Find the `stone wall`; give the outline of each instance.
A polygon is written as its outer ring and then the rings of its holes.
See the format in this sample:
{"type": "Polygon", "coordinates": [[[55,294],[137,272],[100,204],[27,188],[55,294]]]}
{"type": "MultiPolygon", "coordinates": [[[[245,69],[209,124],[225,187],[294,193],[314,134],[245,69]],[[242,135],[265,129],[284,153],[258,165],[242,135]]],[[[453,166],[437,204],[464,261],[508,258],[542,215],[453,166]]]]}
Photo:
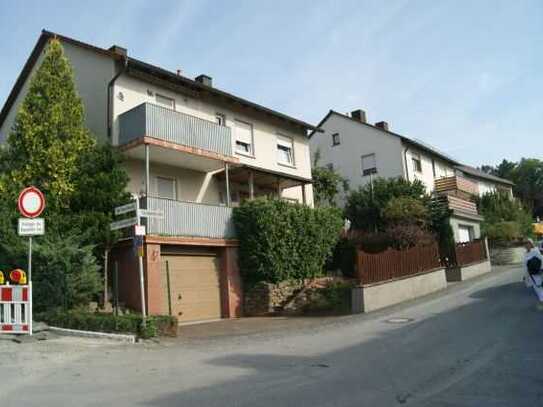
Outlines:
{"type": "Polygon", "coordinates": [[[343,278],[327,277],[312,280],[300,281],[287,281],[274,284],[262,282],[256,285],[245,293],[245,305],[244,310],[246,316],[258,316],[278,314],[297,314],[314,311],[316,312],[325,311],[325,309],[330,302],[335,302],[336,297],[342,294],[335,296],[324,292],[330,286],[339,282],[349,284],[343,278]]]}
{"type": "Polygon", "coordinates": [[[494,247],[490,249],[490,254],[491,264],[496,265],[511,265],[520,264],[523,262],[525,251],[526,253],[525,249],[522,245],[521,247],[494,247]]]}

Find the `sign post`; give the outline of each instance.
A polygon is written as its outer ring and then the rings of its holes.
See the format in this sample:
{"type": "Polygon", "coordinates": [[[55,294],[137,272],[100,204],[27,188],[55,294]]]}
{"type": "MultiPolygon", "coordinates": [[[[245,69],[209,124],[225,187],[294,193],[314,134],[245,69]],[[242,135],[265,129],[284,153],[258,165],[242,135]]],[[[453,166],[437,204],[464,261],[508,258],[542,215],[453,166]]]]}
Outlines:
{"type": "Polygon", "coordinates": [[[30,307],[29,305],[28,316],[29,334],[32,335],[32,236],[43,235],[45,231],[45,223],[43,218],[38,218],[43,212],[45,208],[45,198],[42,192],[33,185],[22,190],[18,199],[18,207],[19,211],[24,218],[20,218],[18,224],[18,234],[21,236],[28,236],[28,279],[27,283],[29,288],[28,292],[30,307]]]}
{"type": "Polygon", "coordinates": [[[143,327],[146,327],[146,319],[147,315],[146,308],[143,266],[144,246],[145,226],[141,226],[141,217],[163,217],[163,213],[160,211],[152,211],[139,208],[139,200],[136,195],[133,202],[117,207],[114,210],[115,215],[125,214],[131,212],[135,212],[135,217],[133,217],[113,222],[110,225],[111,230],[117,230],[130,227],[134,227],[134,246],[138,260],[138,266],[141,304],[142,316],[143,320],[142,321],[143,327]]]}

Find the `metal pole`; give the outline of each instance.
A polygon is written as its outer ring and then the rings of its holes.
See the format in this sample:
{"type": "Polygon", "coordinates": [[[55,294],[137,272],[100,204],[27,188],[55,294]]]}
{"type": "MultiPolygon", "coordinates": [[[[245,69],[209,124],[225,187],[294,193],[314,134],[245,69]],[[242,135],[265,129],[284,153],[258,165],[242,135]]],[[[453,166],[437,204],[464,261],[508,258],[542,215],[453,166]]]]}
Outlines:
{"type": "MultiPolygon", "coordinates": [[[[141,304],[142,320],[142,324],[145,329],[146,326],[146,311],[145,290],[144,281],[143,262],[143,258],[138,254],[138,264],[139,270],[140,288],[141,304]]],[[[141,226],[140,210],[139,205],[139,199],[136,199],[136,210],[137,222],[138,226],[141,226]]]]}
{"type": "Polygon", "coordinates": [[[28,320],[29,326],[29,335],[32,335],[33,329],[32,318],[33,320],[32,309],[32,294],[33,296],[32,289],[32,236],[29,236],[28,260],[28,282],[30,294],[30,298],[29,315],[28,314],[29,322],[28,320]]]}
{"type": "Polygon", "coordinates": [[[226,199],[226,203],[229,208],[231,205],[230,189],[229,180],[229,164],[227,163],[225,163],[225,167],[226,187],[226,195],[227,195],[226,199]]]}
{"type": "Polygon", "coordinates": [[[145,144],[145,196],[147,197],[149,196],[150,186],[150,157],[149,144],[145,144]]]}
{"type": "Polygon", "coordinates": [[[105,309],[107,302],[108,304],[108,265],[109,253],[109,249],[106,249],[104,255],[104,307],[105,309]]]}
{"type": "Polygon", "coordinates": [[[118,263],[116,260],[114,270],[114,309],[115,315],[117,318],[118,314],[119,297],[118,282],[118,263]]]}
{"type": "Polygon", "coordinates": [[[250,200],[253,200],[254,198],[254,175],[253,171],[249,171],[249,190],[250,200]]]}

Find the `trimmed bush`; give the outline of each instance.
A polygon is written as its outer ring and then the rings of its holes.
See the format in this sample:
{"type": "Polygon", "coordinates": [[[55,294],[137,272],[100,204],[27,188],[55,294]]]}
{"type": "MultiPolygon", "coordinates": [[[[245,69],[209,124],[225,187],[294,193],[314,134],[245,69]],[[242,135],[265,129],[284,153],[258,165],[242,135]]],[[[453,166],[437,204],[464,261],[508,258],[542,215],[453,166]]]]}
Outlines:
{"type": "Polygon", "coordinates": [[[139,314],[128,314],[117,316],[113,314],[95,313],[82,309],[76,309],[65,311],[59,309],[52,311],[38,314],[35,319],[45,322],[50,325],[63,328],[97,332],[118,333],[124,333],[135,334],[143,338],[150,338],[158,335],[175,336],[177,327],[177,321],[175,317],[167,316],[152,316],[147,318],[147,326],[143,329],[142,322],[142,316],[139,314]]]}
{"type": "Polygon", "coordinates": [[[313,208],[280,200],[257,199],[252,201],[246,201],[234,210],[234,220],[240,242],[239,259],[240,271],[247,288],[261,281],[276,283],[281,281],[313,278],[322,274],[325,263],[339,237],[343,222],[340,209],[334,208],[313,208]]]}

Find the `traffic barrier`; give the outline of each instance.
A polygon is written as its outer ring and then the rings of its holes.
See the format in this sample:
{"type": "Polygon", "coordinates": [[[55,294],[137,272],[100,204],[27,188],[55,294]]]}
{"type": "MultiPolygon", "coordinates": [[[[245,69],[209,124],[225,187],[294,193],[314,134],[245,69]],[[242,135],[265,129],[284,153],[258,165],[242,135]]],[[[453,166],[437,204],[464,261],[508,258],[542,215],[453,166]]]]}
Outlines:
{"type": "Polygon", "coordinates": [[[6,285],[0,286],[0,334],[5,334],[22,333],[27,334],[32,332],[31,321],[32,318],[31,313],[31,284],[26,285],[18,285],[14,286],[6,285]]]}

